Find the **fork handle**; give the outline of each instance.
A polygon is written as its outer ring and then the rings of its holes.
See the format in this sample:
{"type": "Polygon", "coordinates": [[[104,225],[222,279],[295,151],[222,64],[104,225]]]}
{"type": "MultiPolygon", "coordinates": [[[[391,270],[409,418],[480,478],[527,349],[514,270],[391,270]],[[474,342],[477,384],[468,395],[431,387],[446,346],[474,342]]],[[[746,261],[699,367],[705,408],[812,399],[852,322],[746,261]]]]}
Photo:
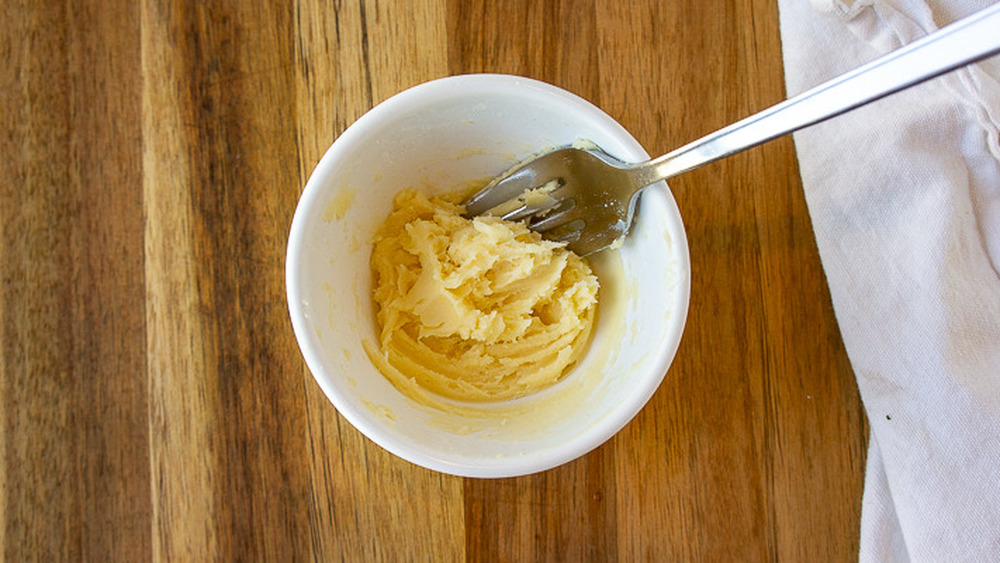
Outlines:
{"type": "Polygon", "coordinates": [[[836,116],[886,96],[1000,52],[1000,2],[941,29],[858,68],[666,154],[634,168],[638,189],[654,183],[836,116]]]}

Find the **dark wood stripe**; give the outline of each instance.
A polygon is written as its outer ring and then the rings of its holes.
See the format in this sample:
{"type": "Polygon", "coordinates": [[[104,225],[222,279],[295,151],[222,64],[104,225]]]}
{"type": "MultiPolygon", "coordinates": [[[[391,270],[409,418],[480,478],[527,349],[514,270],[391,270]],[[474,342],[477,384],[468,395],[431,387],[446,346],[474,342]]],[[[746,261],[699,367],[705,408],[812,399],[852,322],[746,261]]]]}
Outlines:
{"type": "Polygon", "coordinates": [[[184,123],[189,124],[185,146],[190,186],[190,233],[197,299],[201,305],[200,328],[207,380],[215,384],[205,423],[213,428],[218,449],[214,454],[215,511],[219,556],[224,560],[265,560],[305,558],[311,552],[307,528],[298,519],[309,513],[310,485],[305,458],[305,417],[300,355],[289,327],[284,294],[284,245],[300,186],[295,130],[294,50],[290,3],[189,3],[174,11],[173,39],[178,45],[180,87],[185,89],[184,123]]]}

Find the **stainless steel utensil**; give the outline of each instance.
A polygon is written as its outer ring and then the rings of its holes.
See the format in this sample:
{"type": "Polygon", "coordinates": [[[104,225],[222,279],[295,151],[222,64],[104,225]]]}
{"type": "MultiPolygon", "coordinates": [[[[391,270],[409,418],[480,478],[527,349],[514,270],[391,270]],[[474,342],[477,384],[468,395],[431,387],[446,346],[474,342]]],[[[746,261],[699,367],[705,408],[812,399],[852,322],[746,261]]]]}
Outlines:
{"type": "Polygon", "coordinates": [[[494,180],[465,203],[467,216],[472,217],[496,210],[506,219],[527,220],[529,227],[544,234],[547,238],[566,241],[570,249],[581,255],[587,255],[610,246],[627,234],[632,223],[638,193],[649,185],[841,114],[886,96],[1000,52],[1000,3],[957,22],[814,88],[655,159],[639,164],[622,162],[598,148],[562,148],[521,163],[494,180]]]}

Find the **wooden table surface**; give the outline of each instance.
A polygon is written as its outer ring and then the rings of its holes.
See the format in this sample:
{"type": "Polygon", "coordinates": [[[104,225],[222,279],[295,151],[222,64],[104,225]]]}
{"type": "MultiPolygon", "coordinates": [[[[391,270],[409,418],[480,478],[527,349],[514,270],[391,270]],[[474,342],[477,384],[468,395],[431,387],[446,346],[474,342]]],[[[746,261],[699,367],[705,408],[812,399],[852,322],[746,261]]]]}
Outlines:
{"type": "Polygon", "coordinates": [[[0,249],[2,337],[0,344],[0,549],[7,560],[464,560],[750,560],[830,561],[856,559],[867,426],[814,243],[792,142],[788,137],[671,181],[687,228],[693,265],[691,307],[683,342],[664,383],[642,412],[612,440],[579,460],[540,474],[500,481],[457,478],[422,469],[382,451],[339,416],[307,371],[292,332],[285,300],[284,253],[290,220],[309,172],[335,137],[372,105],[411,85],[453,73],[515,73],[551,82],[595,102],[629,129],[650,153],[659,154],[784,98],[777,4],[767,0],[698,1],[434,0],[127,2],[5,0],[0,6],[0,249]]]}

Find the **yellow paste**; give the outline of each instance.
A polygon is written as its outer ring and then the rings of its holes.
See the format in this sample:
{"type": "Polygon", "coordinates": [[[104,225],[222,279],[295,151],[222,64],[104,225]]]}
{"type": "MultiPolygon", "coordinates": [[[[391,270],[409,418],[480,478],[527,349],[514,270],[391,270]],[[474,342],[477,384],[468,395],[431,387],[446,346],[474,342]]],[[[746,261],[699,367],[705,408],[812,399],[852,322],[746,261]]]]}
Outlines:
{"type": "Polygon", "coordinates": [[[456,197],[441,196],[430,198],[412,189],[401,191],[394,199],[394,208],[375,236],[371,262],[379,343],[375,364],[397,387],[408,388],[414,383],[438,396],[467,401],[492,401],[519,397],[544,388],[560,380],[584,354],[594,322],[599,284],[587,263],[560,244],[545,240],[519,223],[503,221],[495,217],[464,218],[456,197]]]}

